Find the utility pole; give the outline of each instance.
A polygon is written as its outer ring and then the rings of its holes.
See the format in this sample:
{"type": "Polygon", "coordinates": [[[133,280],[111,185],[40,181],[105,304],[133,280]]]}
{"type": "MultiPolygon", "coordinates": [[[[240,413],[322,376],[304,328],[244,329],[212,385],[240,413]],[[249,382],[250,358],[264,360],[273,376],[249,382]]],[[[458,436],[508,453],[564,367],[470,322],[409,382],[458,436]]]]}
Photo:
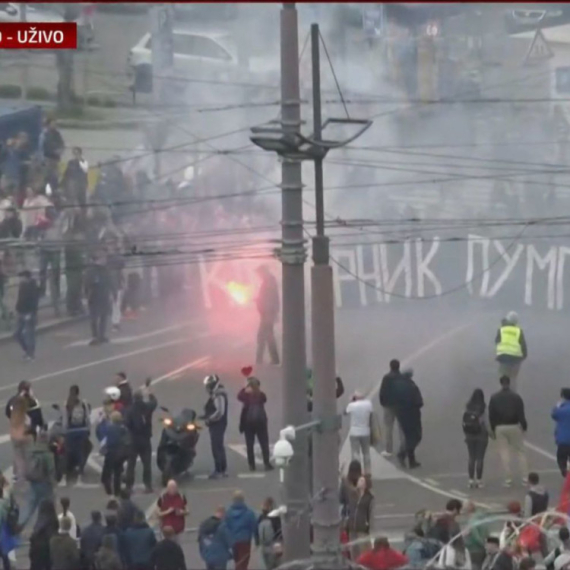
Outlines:
{"type": "MultiPolygon", "coordinates": [[[[25,50],[23,54],[24,61],[21,70],[21,99],[23,102],[27,101],[29,82],[29,51],[25,50]]],[[[23,2],[20,6],[20,22],[27,22],[27,4],[23,2]]]]}
{"type": "MultiPolygon", "coordinates": [[[[282,157],[282,249],[281,253],[283,296],[282,304],[283,324],[283,425],[301,425],[308,423],[306,365],[305,297],[304,265],[306,257],[303,228],[301,161],[297,158],[282,157]]],[[[284,497],[287,509],[284,519],[284,562],[309,558],[310,554],[309,496],[308,459],[308,436],[303,434],[294,441],[294,457],[285,473],[284,482],[284,497]]],[[[297,11],[294,3],[284,3],[280,15],[281,57],[281,118],[283,133],[294,137],[301,131],[301,120],[299,74],[299,55],[297,11]]]]}
{"type": "MultiPolygon", "coordinates": [[[[320,428],[313,432],[313,490],[323,494],[315,501],[313,511],[313,558],[329,569],[341,567],[343,561],[340,546],[340,514],[338,494],[339,455],[338,432],[340,427],[336,399],[335,332],[333,281],[332,269],[329,264],[329,239],[324,232],[324,207],[323,154],[315,159],[316,235],[312,240],[313,266],[311,270],[312,304],[312,354],[314,379],[313,418],[320,420],[320,428]]],[[[322,132],[319,33],[318,24],[312,24],[311,29],[313,99],[313,141],[317,144],[322,143],[322,132]]]]}

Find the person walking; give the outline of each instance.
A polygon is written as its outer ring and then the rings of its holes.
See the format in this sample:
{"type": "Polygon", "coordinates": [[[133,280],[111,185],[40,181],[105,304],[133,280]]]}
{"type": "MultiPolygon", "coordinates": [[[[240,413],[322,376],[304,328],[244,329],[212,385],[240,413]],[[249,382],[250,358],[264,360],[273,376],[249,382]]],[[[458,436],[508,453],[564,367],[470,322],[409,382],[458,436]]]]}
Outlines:
{"type": "Polygon", "coordinates": [[[31,431],[27,421],[28,420],[27,411],[27,400],[22,396],[18,396],[10,400],[11,405],[9,410],[10,432],[10,439],[12,444],[13,458],[13,470],[15,482],[23,479],[26,475],[27,453],[29,447],[32,443],[33,439],[31,431]]]}
{"type": "Polygon", "coordinates": [[[371,474],[370,442],[371,434],[371,416],[373,412],[373,407],[371,402],[363,397],[361,393],[355,392],[351,401],[348,405],[345,412],[350,418],[349,437],[352,459],[355,460],[360,460],[362,455],[362,462],[365,474],[371,474]]]}
{"type": "Polygon", "coordinates": [[[556,425],[555,430],[555,440],[557,448],[556,458],[558,466],[563,477],[566,477],[568,470],[568,464],[570,460],[570,388],[563,388],[561,391],[561,401],[552,409],[551,416],[556,425]]]}
{"type": "Polygon", "coordinates": [[[158,517],[160,521],[160,525],[162,529],[167,527],[172,529],[177,536],[184,532],[186,521],[188,515],[187,502],[186,496],[179,491],[176,481],[169,480],[165,490],[159,498],[157,502],[158,517]]]}
{"type": "Polygon", "coordinates": [[[37,434],[35,443],[31,444],[32,449],[27,462],[26,477],[30,484],[29,493],[29,500],[25,511],[21,513],[20,522],[21,526],[25,527],[41,503],[46,500],[52,500],[56,483],[56,475],[55,464],[53,454],[49,448],[48,433],[42,430],[37,434]]]}
{"type": "Polygon", "coordinates": [[[133,500],[131,494],[131,489],[125,488],[121,490],[118,500],[118,507],[116,512],[117,516],[117,525],[121,531],[125,531],[128,528],[132,527],[135,523],[137,515],[142,512],[138,505],[133,500]]]}
{"type": "Polygon", "coordinates": [[[270,496],[263,502],[260,516],[258,520],[259,545],[266,570],[273,570],[279,566],[282,556],[283,535],[280,515],[276,511],[275,501],[270,496]]]}
{"type": "Polygon", "coordinates": [[[63,517],[59,522],[59,532],[51,537],[50,542],[51,570],[78,570],[80,561],[80,554],[77,542],[70,534],[72,523],[68,517],[63,517]]]}
{"type": "Polygon", "coordinates": [[[127,569],[131,570],[151,570],[151,564],[153,551],[157,543],[155,534],[146,521],[144,513],[138,511],[135,516],[134,524],[125,530],[123,535],[123,539],[127,569]]]}
{"type": "Polygon", "coordinates": [[[233,499],[231,506],[227,509],[224,521],[229,534],[232,548],[235,570],[248,570],[251,552],[251,543],[253,539],[258,546],[259,540],[256,514],[245,504],[245,497],[242,491],[238,490],[234,492],[233,499]]]}
{"type": "Polygon", "coordinates": [[[102,540],[104,535],[104,527],[102,523],[102,515],[100,511],[91,511],[91,523],[84,528],[80,540],[80,553],[83,566],[86,570],[94,570],[95,566],[95,557],[102,544],[102,540]]]}
{"type": "Polygon", "coordinates": [[[356,489],[356,501],[351,503],[347,515],[347,529],[349,541],[354,544],[351,547],[351,559],[356,560],[365,552],[370,549],[371,536],[373,532],[374,510],[374,496],[371,490],[371,480],[369,476],[362,476],[358,481],[356,489]]]}
{"type": "Polygon", "coordinates": [[[257,269],[257,273],[261,281],[261,285],[259,291],[257,301],[257,308],[260,318],[260,322],[257,337],[257,349],[256,360],[257,364],[262,364],[266,346],[267,348],[273,365],[279,365],[279,355],[275,338],[274,329],[279,317],[280,309],[280,303],[279,290],[277,281],[266,266],[262,265],[257,269]]]}
{"type": "Polygon", "coordinates": [[[406,468],[406,458],[408,462],[407,466],[411,469],[419,468],[422,465],[416,460],[415,451],[422,439],[422,429],[421,410],[423,406],[423,400],[421,392],[413,379],[413,371],[411,368],[404,371],[396,384],[395,395],[395,406],[396,418],[404,436],[397,457],[402,467],[406,468]]]}
{"type": "Polygon", "coordinates": [[[66,429],[65,438],[66,468],[66,476],[68,480],[72,480],[83,473],[84,468],[91,450],[90,433],[90,421],[91,407],[85,400],[81,399],[78,385],[72,385],[69,390],[69,394],[65,406],[65,416],[64,421],[66,429]]]}
{"type": "MultiPolygon", "coordinates": [[[[486,404],[483,390],[476,388],[466,405],[462,421],[462,426],[468,453],[468,466],[469,488],[474,489],[484,487],[482,482],[484,467],[484,461],[489,440],[489,427],[486,418],[486,404]]],[[[484,551],[484,542],[480,547],[484,551]]]]}
{"type": "Polygon", "coordinates": [[[130,490],[134,485],[136,461],[140,457],[143,470],[143,482],[147,493],[153,492],[152,483],[152,418],[158,403],[156,398],[150,391],[150,379],[148,379],[144,391],[140,389],[135,392],[132,405],[127,410],[125,416],[125,424],[130,433],[131,445],[127,466],[125,483],[130,490]]]}
{"type": "Polygon", "coordinates": [[[510,378],[512,390],[516,393],[518,383],[517,381],[522,361],[526,359],[528,355],[528,351],[525,337],[521,328],[518,323],[519,320],[516,312],[510,311],[502,323],[495,337],[496,351],[496,358],[499,365],[499,377],[506,376],[510,378]]]}
{"type": "Polygon", "coordinates": [[[204,385],[209,396],[204,408],[204,419],[209,431],[211,445],[211,449],[214,462],[214,470],[210,476],[210,479],[216,479],[222,477],[227,477],[227,465],[226,452],[224,442],[224,437],[227,426],[228,410],[228,397],[225,388],[221,382],[219,376],[214,374],[207,376],[204,380],[204,385]]]}
{"type": "Polygon", "coordinates": [[[51,538],[57,534],[59,530],[59,526],[55,506],[53,500],[49,499],[44,499],[40,504],[38,512],[38,516],[32,533],[30,539],[29,553],[30,565],[30,570],[51,570],[51,559],[50,544],[51,538]]]}
{"type": "Polygon", "coordinates": [[[111,534],[107,534],[102,537],[101,545],[95,556],[94,565],[94,570],[125,570],[120,556],[117,550],[115,537],[111,534]]]}
{"type": "Polygon", "coordinates": [[[270,457],[268,427],[268,420],[265,405],[267,401],[266,395],[260,388],[260,381],[254,377],[249,377],[246,382],[246,386],[239,391],[237,398],[243,405],[240,417],[239,430],[245,437],[248,464],[251,471],[256,471],[256,464],[254,450],[255,438],[257,440],[261,449],[264,466],[266,471],[271,471],[273,467],[270,461],[270,457]]]}
{"type": "Polygon", "coordinates": [[[391,457],[393,454],[393,439],[394,425],[398,424],[400,439],[400,447],[405,439],[400,425],[397,421],[395,408],[396,400],[395,402],[397,384],[401,378],[400,367],[400,363],[397,359],[390,360],[390,371],[383,377],[379,394],[380,405],[383,409],[385,432],[385,451],[381,454],[386,457],[391,457]]]}
{"type": "Polygon", "coordinates": [[[510,385],[511,381],[507,375],[500,378],[501,390],[492,396],[489,403],[489,419],[491,432],[496,438],[505,476],[505,486],[512,487],[511,460],[511,450],[518,456],[523,485],[527,483],[528,469],[528,462],[524,442],[524,436],[528,427],[525,412],[524,403],[521,396],[511,390],[510,385]]]}
{"type": "Polygon", "coordinates": [[[176,532],[168,526],[163,528],[163,538],[154,548],[151,559],[151,570],[187,570],[184,552],[176,540],[176,532]]]}
{"type": "Polygon", "coordinates": [[[198,542],[200,555],[206,566],[206,570],[226,570],[228,562],[232,559],[232,553],[230,537],[226,526],[224,522],[225,514],[225,509],[222,507],[218,507],[212,516],[207,518],[200,524],[198,532],[198,542]]]}
{"type": "Polygon", "coordinates": [[[99,345],[109,341],[106,335],[107,327],[107,321],[111,306],[111,279],[107,264],[106,258],[101,251],[93,257],[92,264],[88,269],[85,276],[85,289],[88,305],[90,318],[92,338],[90,342],[90,346],[99,345]]]}
{"type": "Polygon", "coordinates": [[[128,431],[123,422],[123,418],[120,412],[115,411],[110,414],[110,424],[107,429],[106,434],[106,450],[101,477],[101,481],[107,494],[117,497],[120,495],[121,487],[121,481],[124,464],[128,456],[128,452],[130,445],[130,439],[128,431]]]}
{"type": "Polygon", "coordinates": [[[29,361],[34,360],[36,347],[36,335],[37,313],[40,295],[40,291],[38,286],[30,271],[26,270],[20,273],[21,278],[16,305],[17,320],[16,329],[14,335],[21,347],[24,353],[24,360],[29,361]]]}
{"type": "Polygon", "coordinates": [[[342,512],[342,517],[345,521],[348,517],[348,511],[354,510],[354,506],[358,499],[358,493],[357,486],[358,482],[363,475],[360,461],[352,460],[349,465],[346,476],[342,478],[339,493],[339,500],[342,512]]]}

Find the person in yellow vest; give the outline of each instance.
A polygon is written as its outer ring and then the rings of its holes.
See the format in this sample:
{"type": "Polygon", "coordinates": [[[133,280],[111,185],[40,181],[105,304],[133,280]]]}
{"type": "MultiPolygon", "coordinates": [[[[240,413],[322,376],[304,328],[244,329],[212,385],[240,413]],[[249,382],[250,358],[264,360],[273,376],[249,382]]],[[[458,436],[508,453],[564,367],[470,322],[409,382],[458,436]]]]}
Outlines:
{"type": "Polygon", "coordinates": [[[506,376],[510,378],[512,391],[516,391],[517,387],[517,379],[522,361],[527,358],[527,346],[523,331],[518,324],[518,316],[516,312],[511,311],[502,322],[495,339],[496,347],[496,359],[499,364],[499,377],[506,376]]]}

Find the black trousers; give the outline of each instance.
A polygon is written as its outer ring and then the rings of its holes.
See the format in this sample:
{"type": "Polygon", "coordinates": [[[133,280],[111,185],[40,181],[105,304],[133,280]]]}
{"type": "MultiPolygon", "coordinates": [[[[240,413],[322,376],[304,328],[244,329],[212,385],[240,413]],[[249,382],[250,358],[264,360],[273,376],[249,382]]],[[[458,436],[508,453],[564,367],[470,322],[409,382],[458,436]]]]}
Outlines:
{"type": "Polygon", "coordinates": [[[267,424],[263,424],[258,426],[248,426],[244,429],[244,433],[246,444],[247,454],[247,458],[250,469],[254,470],[256,466],[254,450],[255,439],[256,437],[261,448],[264,465],[270,465],[269,441],[267,424]]]}
{"type": "Polygon", "coordinates": [[[142,440],[140,441],[134,440],[132,444],[131,451],[127,463],[126,478],[125,480],[127,487],[132,488],[134,484],[135,476],[135,469],[138,457],[140,457],[143,469],[143,482],[146,488],[148,489],[152,488],[152,469],[151,465],[152,459],[152,446],[150,440],[142,440]]]}
{"type": "Polygon", "coordinates": [[[105,340],[106,336],[107,323],[109,310],[107,306],[90,305],[89,309],[90,319],[92,338],[101,342],[101,341],[105,340]]]}
{"type": "Polygon", "coordinates": [[[120,495],[121,487],[121,480],[123,472],[124,459],[119,459],[111,455],[107,454],[104,461],[101,477],[101,480],[107,494],[117,497],[120,495]]]}
{"type": "Polygon", "coordinates": [[[570,460],[570,444],[562,444],[557,446],[557,454],[556,452],[557,459],[557,463],[561,472],[562,476],[565,477],[568,471],[568,463],[570,460]]]}
{"type": "Polygon", "coordinates": [[[477,439],[473,438],[474,439],[467,439],[466,442],[468,453],[468,475],[470,480],[476,479],[480,481],[483,477],[484,461],[488,444],[488,438],[481,438],[477,439]]]}
{"type": "Polygon", "coordinates": [[[224,439],[226,428],[223,422],[218,422],[209,426],[211,449],[214,462],[215,472],[218,473],[226,473],[227,467],[226,453],[224,443],[224,439]]]}
{"type": "Polygon", "coordinates": [[[271,320],[267,320],[262,318],[259,327],[257,337],[257,347],[256,362],[261,365],[266,347],[268,349],[272,364],[279,364],[279,356],[274,331],[274,322],[271,320]]]}

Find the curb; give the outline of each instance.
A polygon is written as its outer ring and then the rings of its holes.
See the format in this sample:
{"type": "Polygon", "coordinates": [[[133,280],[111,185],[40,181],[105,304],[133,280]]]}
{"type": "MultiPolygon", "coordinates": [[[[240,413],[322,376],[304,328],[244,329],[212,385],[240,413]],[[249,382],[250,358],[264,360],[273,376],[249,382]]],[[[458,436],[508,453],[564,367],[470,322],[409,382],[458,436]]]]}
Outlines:
{"type": "Polygon", "coordinates": [[[58,119],[59,126],[64,129],[87,130],[136,130],[140,127],[140,122],[134,119],[128,120],[106,121],[87,120],[63,119],[58,119]]]}
{"type": "MultiPolygon", "coordinates": [[[[36,334],[38,335],[45,332],[59,328],[87,319],[87,315],[81,315],[83,316],[72,317],[55,320],[48,322],[44,324],[39,324],[36,328],[36,334]]],[[[9,342],[14,341],[14,332],[4,333],[0,334],[0,345],[6,344],[9,342]]]]}

